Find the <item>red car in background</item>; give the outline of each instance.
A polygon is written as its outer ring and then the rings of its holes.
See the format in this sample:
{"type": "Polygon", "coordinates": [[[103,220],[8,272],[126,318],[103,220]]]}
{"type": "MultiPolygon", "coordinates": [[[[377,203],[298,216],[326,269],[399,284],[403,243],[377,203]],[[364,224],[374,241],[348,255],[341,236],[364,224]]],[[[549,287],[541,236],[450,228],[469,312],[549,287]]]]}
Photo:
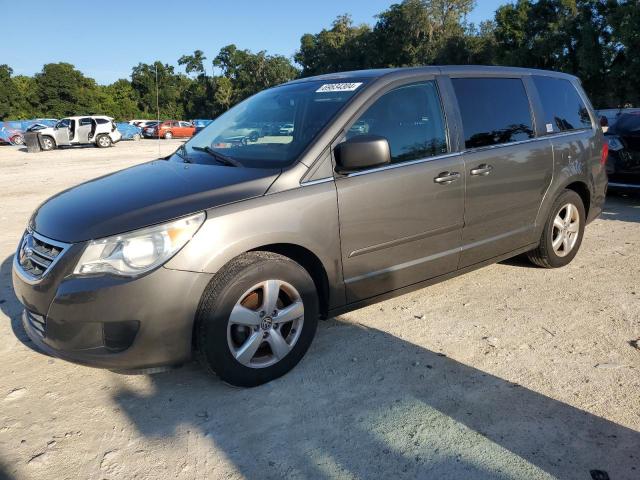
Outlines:
{"type": "Polygon", "coordinates": [[[195,133],[196,128],[192,123],[184,121],[167,120],[163,122],[159,125],[143,128],[143,136],[147,138],[161,138],[170,139],[176,137],[192,137],[195,133]]]}

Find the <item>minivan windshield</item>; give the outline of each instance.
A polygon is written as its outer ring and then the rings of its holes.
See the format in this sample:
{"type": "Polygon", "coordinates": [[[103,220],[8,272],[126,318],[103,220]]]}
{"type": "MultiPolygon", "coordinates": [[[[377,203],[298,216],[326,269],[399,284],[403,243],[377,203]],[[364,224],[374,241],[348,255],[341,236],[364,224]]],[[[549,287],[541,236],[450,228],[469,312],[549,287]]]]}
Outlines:
{"type": "Polygon", "coordinates": [[[293,163],[335,115],[363,86],[364,80],[349,82],[337,80],[326,80],[287,84],[263,91],[247,99],[220,116],[190,140],[180,152],[187,161],[202,163],[223,163],[229,165],[233,162],[244,167],[259,168],[283,168],[293,163]]]}

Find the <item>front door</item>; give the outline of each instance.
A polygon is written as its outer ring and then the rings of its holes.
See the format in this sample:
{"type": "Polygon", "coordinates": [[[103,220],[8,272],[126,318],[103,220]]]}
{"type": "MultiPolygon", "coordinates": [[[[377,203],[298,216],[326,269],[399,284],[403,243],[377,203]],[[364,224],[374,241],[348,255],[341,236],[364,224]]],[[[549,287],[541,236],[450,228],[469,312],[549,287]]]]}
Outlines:
{"type": "Polygon", "coordinates": [[[543,138],[536,138],[529,101],[523,81],[519,78],[454,78],[452,80],[460,111],[465,142],[464,160],[467,178],[462,249],[459,268],[463,268],[521,248],[533,242],[535,220],[544,195],[552,179],[553,167],[553,152],[550,140],[543,138]]]}
{"type": "Polygon", "coordinates": [[[336,175],[343,270],[348,302],[353,302],[413,284],[455,270],[458,263],[464,209],[464,167],[461,154],[450,154],[446,128],[436,81],[428,80],[398,87],[384,94],[354,120],[345,138],[369,134],[383,136],[389,141],[392,165],[361,171],[346,175],[336,175]]]}
{"type": "Polygon", "coordinates": [[[70,119],[63,119],[58,122],[54,128],[56,145],[61,146],[65,146],[70,144],[71,136],[71,126],[73,121],[70,119]]]}

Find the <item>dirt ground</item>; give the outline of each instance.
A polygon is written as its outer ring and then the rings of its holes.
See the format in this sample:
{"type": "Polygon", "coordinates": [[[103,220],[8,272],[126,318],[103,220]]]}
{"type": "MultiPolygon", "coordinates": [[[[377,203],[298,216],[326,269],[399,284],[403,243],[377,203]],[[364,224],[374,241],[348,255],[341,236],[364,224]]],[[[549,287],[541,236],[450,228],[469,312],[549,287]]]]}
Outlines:
{"type": "Polygon", "coordinates": [[[255,389],[232,389],[194,365],[152,376],[127,376],[75,365],[34,352],[19,323],[20,307],[11,289],[11,257],[31,212],[45,198],[79,182],[158,156],[158,144],[165,155],[177,147],[178,141],[120,143],[108,150],[89,148],[29,154],[14,147],[0,147],[0,417],[0,479],[218,479],[344,478],[505,479],[640,479],[640,197],[610,196],[603,216],[588,228],[580,253],[569,266],[558,270],[537,269],[516,258],[431,287],[321,323],[313,346],[298,367],[283,378],[255,389]]]}

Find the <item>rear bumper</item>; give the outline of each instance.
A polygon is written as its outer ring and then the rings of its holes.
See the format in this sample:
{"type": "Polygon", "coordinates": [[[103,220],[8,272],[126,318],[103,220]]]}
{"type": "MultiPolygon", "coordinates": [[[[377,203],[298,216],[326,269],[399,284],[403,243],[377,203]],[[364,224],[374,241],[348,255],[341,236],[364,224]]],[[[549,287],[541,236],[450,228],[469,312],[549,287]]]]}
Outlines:
{"type": "Polygon", "coordinates": [[[118,370],[138,370],[183,363],[191,357],[193,324],[200,298],[212,275],[160,268],[140,278],[132,279],[111,276],[79,277],[67,277],[55,286],[27,283],[14,264],[13,281],[16,296],[25,307],[23,322],[26,332],[36,345],[49,354],[80,364],[118,370]],[[43,295],[50,298],[43,302],[43,295]],[[51,290],[43,293],[43,287],[51,290]]]}

